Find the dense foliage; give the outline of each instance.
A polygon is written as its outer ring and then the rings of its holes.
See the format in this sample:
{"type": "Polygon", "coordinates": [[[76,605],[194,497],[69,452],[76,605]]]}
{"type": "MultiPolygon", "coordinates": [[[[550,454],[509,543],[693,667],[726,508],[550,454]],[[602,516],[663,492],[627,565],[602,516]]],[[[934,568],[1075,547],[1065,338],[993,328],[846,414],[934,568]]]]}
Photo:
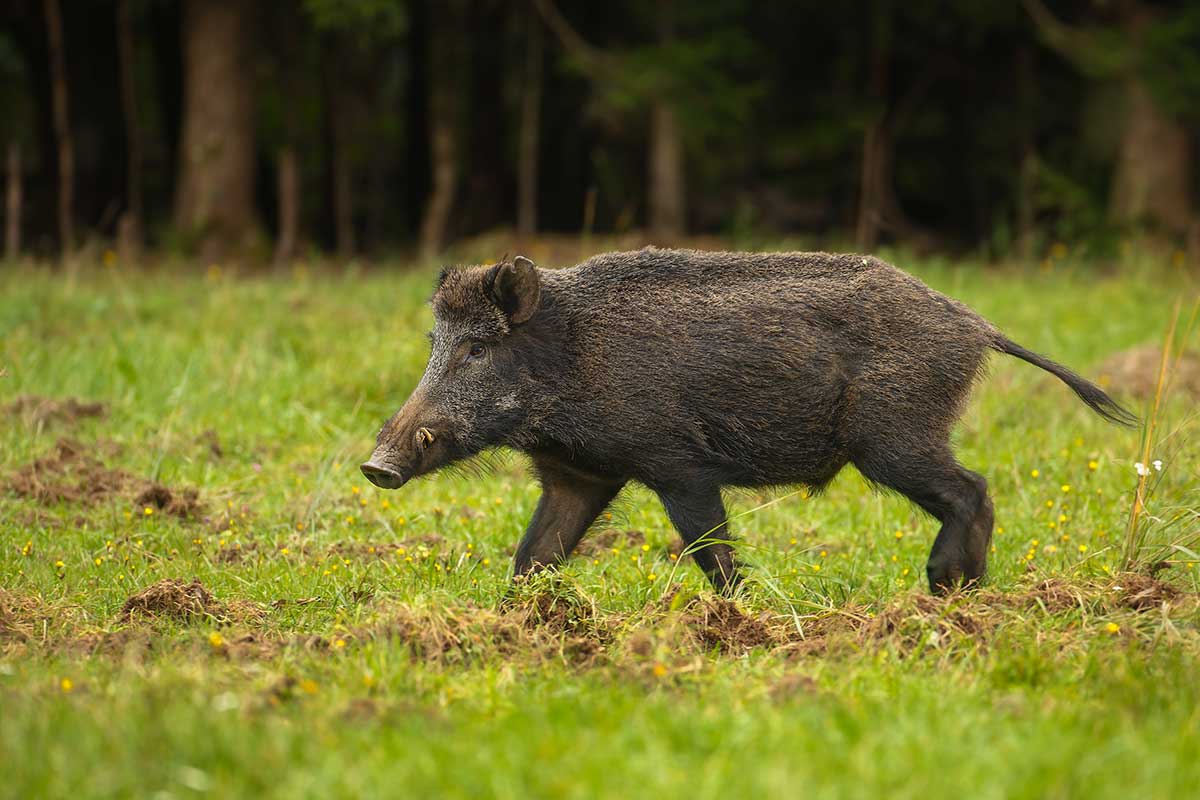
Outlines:
{"type": "Polygon", "coordinates": [[[62,243],[64,212],[84,235],[116,238],[131,207],[151,245],[224,249],[285,239],[283,257],[308,247],[354,253],[419,241],[428,254],[459,238],[502,227],[553,231],[650,229],[661,240],[700,232],[750,237],[773,233],[802,234],[871,248],[880,241],[905,240],[923,247],[1037,253],[1061,238],[1110,246],[1129,230],[1149,226],[1177,242],[1200,237],[1192,220],[1194,126],[1200,96],[1200,6],[1147,0],[951,4],[865,0],[837,4],[727,0],[591,3],[574,0],[211,0],[116,0],[79,3],[54,0],[13,0],[0,11],[0,134],[24,182],[23,248],[47,253],[62,243]],[[59,211],[64,136],[73,147],[73,197],[68,212],[59,211]],[[226,170],[187,156],[198,149],[217,160],[241,152],[226,170]],[[229,212],[213,221],[198,198],[206,193],[229,212]],[[56,118],[54,90],[60,79],[67,98],[65,121],[56,118]],[[54,16],[61,26],[62,75],[55,74],[54,16]],[[189,117],[198,118],[213,141],[200,145],[189,117]],[[207,169],[209,185],[193,180],[189,169],[207,169]]]}

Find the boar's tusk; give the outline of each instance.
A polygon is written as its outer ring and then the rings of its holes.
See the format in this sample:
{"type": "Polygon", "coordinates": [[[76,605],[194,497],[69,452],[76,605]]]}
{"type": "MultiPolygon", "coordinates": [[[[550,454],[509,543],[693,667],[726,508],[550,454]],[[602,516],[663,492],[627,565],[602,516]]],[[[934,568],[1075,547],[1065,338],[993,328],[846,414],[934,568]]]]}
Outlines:
{"type": "Polygon", "coordinates": [[[435,439],[434,435],[428,428],[422,427],[416,431],[415,437],[418,444],[422,446],[427,446],[432,444],[435,439]]]}

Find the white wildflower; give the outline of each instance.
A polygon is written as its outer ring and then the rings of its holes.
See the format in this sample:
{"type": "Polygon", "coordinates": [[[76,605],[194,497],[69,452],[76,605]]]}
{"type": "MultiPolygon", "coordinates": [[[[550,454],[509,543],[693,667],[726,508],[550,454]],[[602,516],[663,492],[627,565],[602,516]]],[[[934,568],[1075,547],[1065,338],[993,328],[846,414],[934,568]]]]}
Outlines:
{"type": "Polygon", "coordinates": [[[1136,462],[1134,466],[1136,471],[1139,476],[1147,476],[1150,472],[1146,465],[1140,462],[1136,462]]]}
{"type": "Polygon", "coordinates": [[[1162,460],[1154,460],[1152,463],[1153,468],[1157,471],[1162,471],[1162,460]]]}

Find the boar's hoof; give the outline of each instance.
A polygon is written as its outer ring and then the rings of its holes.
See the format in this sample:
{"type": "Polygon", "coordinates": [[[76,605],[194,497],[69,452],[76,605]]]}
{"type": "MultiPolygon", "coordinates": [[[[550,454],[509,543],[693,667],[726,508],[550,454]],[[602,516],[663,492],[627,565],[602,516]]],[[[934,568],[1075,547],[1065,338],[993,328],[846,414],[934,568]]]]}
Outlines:
{"type": "Polygon", "coordinates": [[[959,564],[947,564],[931,561],[927,566],[927,574],[931,591],[934,595],[943,596],[958,590],[977,587],[985,570],[981,567],[967,566],[959,564]]]}

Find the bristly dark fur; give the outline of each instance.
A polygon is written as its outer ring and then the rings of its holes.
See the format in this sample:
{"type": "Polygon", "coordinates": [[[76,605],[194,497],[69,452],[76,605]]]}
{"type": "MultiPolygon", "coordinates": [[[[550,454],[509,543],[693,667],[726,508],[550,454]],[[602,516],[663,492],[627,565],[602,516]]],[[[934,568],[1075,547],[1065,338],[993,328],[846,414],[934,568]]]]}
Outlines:
{"type": "MultiPolygon", "coordinates": [[[[545,492],[517,554],[517,574],[562,560],[627,481],[638,481],[656,492],[688,545],[702,537],[727,539],[721,488],[800,484],[820,489],[850,462],[874,483],[902,493],[943,523],[927,567],[935,591],[978,580],[984,575],[993,515],[984,479],[955,462],[948,438],[990,349],[1014,355],[1057,375],[1104,418],[1129,425],[1135,419],[1098,388],[1071,371],[1015,344],[973,311],[873,256],[814,253],[724,253],[650,249],[601,255],[566,270],[539,270],[521,257],[495,266],[442,271],[433,300],[436,321],[430,365],[409,403],[386,425],[371,465],[400,481],[494,446],[510,446],[530,454],[545,492]],[[418,425],[438,435],[430,452],[412,442],[418,425]]],[[[739,581],[731,547],[721,543],[697,551],[696,558],[718,589],[731,590],[739,581]]]]}

